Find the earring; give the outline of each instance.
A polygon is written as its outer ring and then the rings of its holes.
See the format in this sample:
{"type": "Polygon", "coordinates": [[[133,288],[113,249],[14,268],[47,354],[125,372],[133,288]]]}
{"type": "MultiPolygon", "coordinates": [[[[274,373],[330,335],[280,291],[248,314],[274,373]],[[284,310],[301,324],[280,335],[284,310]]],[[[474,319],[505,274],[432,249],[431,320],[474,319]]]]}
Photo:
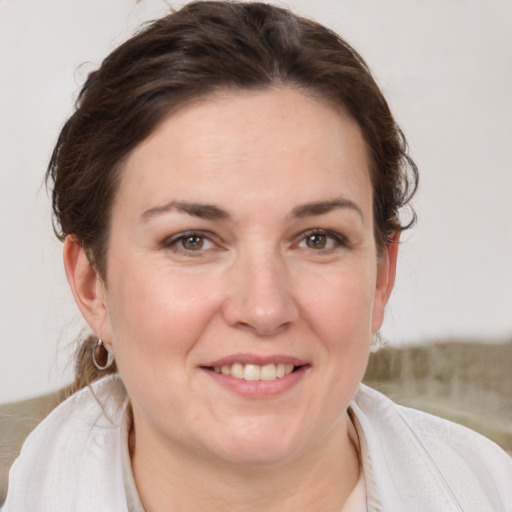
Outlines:
{"type": "Polygon", "coordinates": [[[109,368],[112,364],[114,360],[114,356],[112,352],[107,350],[104,344],[103,340],[99,339],[92,351],[92,360],[94,365],[98,370],[103,371],[109,368]]]}

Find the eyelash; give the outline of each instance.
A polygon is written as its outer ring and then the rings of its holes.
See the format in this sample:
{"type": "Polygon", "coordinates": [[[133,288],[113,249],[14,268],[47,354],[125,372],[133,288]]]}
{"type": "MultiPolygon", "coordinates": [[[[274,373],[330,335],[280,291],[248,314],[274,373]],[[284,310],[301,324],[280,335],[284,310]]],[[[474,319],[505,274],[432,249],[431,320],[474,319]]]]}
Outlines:
{"type": "Polygon", "coordinates": [[[202,247],[198,250],[187,249],[179,244],[184,242],[185,240],[190,239],[195,237],[201,239],[203,243],[206,241],[217,246],[220,245],[212,240],[214,237],[212,233],[197,231],[187,231],[167,238],[161,243],[162,247],[166,249],[170,249],[187,255],[195,256],[199,256],[202,251],[202,247]]]}
{"type": "MultiPolygon", "coordinates": [[[[318,253],[328,254],[335,251],[339,248],[350,248],[351,246],[347,238],[343,235],[337,232],[323,229],[316,228],[301,233],[300,235],[296,237],[296,241],[292,246],[318,253]],[[307,240],[314,236],[325,236],[328,244],[329,240],[334,241],[334,247],[315,249],[311,247],[298,247],[302,243],[307,243],[307,240]]],[[[166,238],[161,244],[164,249],[170,249],[176,252],[192,256],[199,256],[205,249],[201,246],[198,250],[188,249],[181,245],[184,241],[195,237],[201,240],[202,245],[205,241],[212,244],[218,248],[220,244],[214,240],[214,236],[212,233],[199,231],[188,231],[166,238]]]]}
{"type": "Polygon", "coordinates": [[[315,249],[308,247],[304,247],[304,249],[309,250],[320,253],[328,254],[335,251],[339,248],[350,248],[351,246],[348,239],[340,233],[334,231],[316,228],[307,231],[301,234],[296,244],[297,246],[302,243],[307,243],[307,240],[314,236],[325,236],[327,240],[331,240],[334,241],[334,247],[315,249]]]}

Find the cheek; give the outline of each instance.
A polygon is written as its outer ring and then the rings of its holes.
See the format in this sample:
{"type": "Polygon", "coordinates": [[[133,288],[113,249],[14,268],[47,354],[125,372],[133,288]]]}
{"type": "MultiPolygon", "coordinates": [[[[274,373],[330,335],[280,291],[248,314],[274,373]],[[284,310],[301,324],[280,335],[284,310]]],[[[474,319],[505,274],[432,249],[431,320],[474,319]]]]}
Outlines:
{"type": "Polygon", "coordinates": [[[216,310],[219,302],[218,289],[213,279],[200,279],[186,274],[160,270],[142,271],[143,266],[136,267],[130,272],[123,272],[113,275],[109,289],[109,314],[114,346],[118,345],[121,350],[131,349],[136,352],[145,351],[177,355],[186,352],[196,341],[216,310]]]}
{"type": "Polygon", "coordinates": [[[320,281],[316,280],[306,283],[303,287],[303,311],[309,322],[314,326],[320,338],[328,341],[337,347],[372,339],[372,313],[374,305],[375,293],[374,277],[370,269],[366,272],[361,270],[349,269],[345,271],[333,274],[320,281]]]}
{"type": "Polygon", "coordinates": [[[331,277],[329,281],[324,283],[323,290],[316,288],[317,292],[309,295],[304,310],[309,323],[324,346],[324,363],[329,369],[327,373],[330,387],[337,390],[336,395],[350,400],[353,391],[362,378],[368,361],[372,337],[372,316],[375,287],[373,283],[373,275],[369,266],[369,272],[348,272],[344,275],[340,274],[331,277]]]}
{"type": "Polygon", "coordinates": [[[322,316],[323,330],[321,328],[317,331],[318,335],[323,341],[326,346],[330,359],[329,363],[334,371],[336,379],[343,375],[342,380],[360,380],[361,374],[366,366],[372,338],[371,325],[371,311],[365,299],[349,294],[337,298],[336,302],[334,299],[317,313],[322,316]]]}

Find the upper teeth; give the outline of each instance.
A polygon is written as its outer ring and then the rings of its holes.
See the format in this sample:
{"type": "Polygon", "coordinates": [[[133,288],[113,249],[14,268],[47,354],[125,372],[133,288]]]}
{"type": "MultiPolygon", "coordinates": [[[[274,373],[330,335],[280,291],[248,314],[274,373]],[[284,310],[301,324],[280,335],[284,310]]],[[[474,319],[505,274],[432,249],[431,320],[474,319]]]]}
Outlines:
{"type": "Polygon", "coordinates": [[[241,379],[254,381],[257,380],[274,380],[277,378],[281,378],[293,371],[295,365],[282,363],[275,364],[273,363],[262,366],[251,364],[233,363],[235,364],[214,367],[215,372],[241,379]]]}

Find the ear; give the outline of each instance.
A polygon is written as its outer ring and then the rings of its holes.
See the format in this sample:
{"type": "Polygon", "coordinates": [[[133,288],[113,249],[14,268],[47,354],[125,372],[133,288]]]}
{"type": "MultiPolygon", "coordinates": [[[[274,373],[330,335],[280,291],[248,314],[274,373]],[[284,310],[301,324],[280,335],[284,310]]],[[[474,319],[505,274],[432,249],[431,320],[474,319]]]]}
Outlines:
{"type": "Polygon", "coordinates": [[[376,333],[383,323],[385,307],[391,294],[395,280],[399,241],[400,233],[393,233],[392,240],[378,258],[378,262],[376,286],[376,291],[373,309],[372,324],[372,333],[376,333]]]}
{"type": "Polygon", "coordinates": [[[98,272],[91,264],[85,250],[75,237],[70,235],[66,237],[64,244],[63,257],[66,276],[76,303],[86,321],[97,336],[103,340],[108,347],[111,339],[110,330],[108,327],[106,301],[106,291],[104,282],[98,272]]]}

